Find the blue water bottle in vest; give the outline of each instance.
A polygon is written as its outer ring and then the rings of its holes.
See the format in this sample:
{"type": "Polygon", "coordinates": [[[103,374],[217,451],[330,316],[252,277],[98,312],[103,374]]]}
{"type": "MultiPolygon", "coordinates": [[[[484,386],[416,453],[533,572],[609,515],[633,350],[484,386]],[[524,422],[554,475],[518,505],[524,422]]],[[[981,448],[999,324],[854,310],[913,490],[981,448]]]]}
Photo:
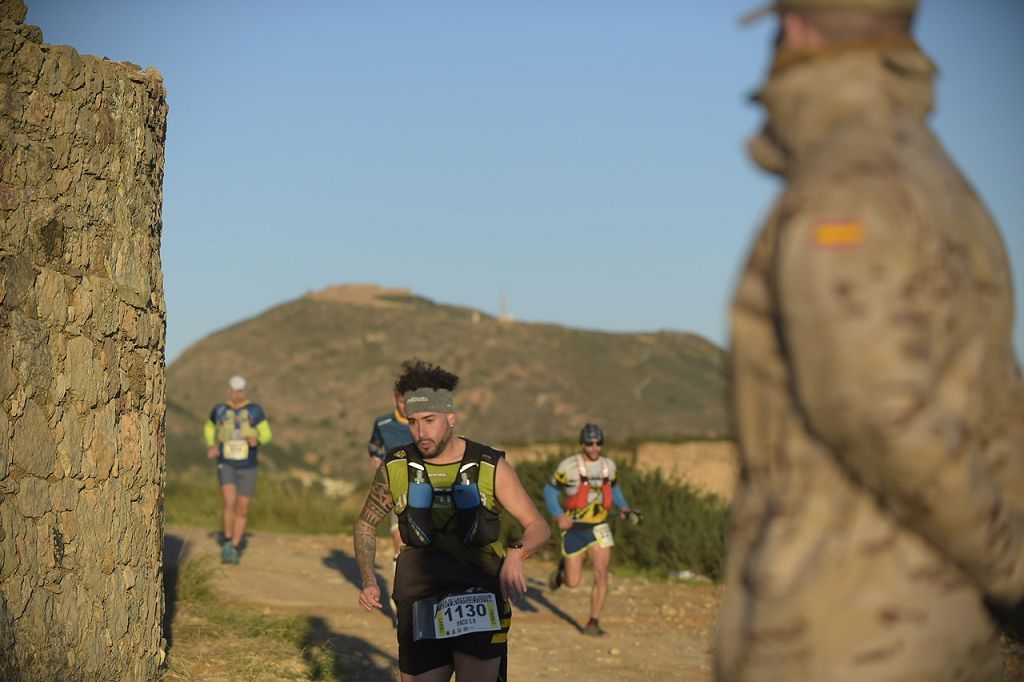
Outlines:
{"type": "Polygon", "coordinates": [[[480,505],[479,489],[477,483],[470,481],[466,469],[473,465],[469,465],[460,470],[458,480],[452,488],[453,501],[456,508],[457,521],[464,546],[477,546],[476,537],[479,525],[478,518],[478,509],[480,505]]]}
{"type": "Polygon", "coordinates": [[[426,546],[432,544],[433,524],[432,514],[433,494],[433,488],[429,481],[424,467],[416,462],[408,462],[409,469],[415,472],[409,484],[407,507],[405,511],[409,537],[403,537],[406,543],[412,546],[426,546]]]}
{"type": "Polygon", "coordinates": [[[472,510],[480,505],[480,498],[479,489],[477,483],[470,481],[468,474],[464,470],[459,472],[459,479],[452,489],[455,507],[459,510],[472,510]]]}
{"type": "Polygon", "coordinates": [[[470,478],[469,471],[474,469],[475,478],[479,477],[479,463],[471,462],[460,469],[457,482],[452,486],[452,492],[459,530],[464,544],[468,547],[481,547],[497,540],[500,534],[500,519],[498,514],[482,506],[478,483],[470,478]]]}

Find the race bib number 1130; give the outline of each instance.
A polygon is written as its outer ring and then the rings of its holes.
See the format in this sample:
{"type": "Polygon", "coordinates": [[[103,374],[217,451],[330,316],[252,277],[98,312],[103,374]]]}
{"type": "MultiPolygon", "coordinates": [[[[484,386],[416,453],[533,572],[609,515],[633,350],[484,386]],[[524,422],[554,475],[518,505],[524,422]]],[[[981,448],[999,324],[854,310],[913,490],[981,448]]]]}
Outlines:
{"type": "Polygon", "coordinates": [[[414,619],[416,623],[414,640],[427,638],[440,639],[454,637],[472,632],[501,630],[500,618],[495,597],[492,593],[477,592],[452,595],[430,604],[424,602],[434,602],[435,600],[418,600],[414,606],[414,619]],[[430,626],[426,628],[425,617],[429,612],[432,616],[430,626]]]}

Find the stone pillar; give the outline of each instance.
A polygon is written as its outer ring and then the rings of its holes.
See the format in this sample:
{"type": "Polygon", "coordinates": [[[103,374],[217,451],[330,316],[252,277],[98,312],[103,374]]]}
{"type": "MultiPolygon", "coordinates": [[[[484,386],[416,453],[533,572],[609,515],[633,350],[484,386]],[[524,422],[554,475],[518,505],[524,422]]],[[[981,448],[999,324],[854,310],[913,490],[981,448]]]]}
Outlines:
{"type": "Polygon", "coordinates": [[[23,24],[27,11],[21,0],[0,0],[0,543],[0,680],[145,680],[155,678],[164,655],[161,634],[164,609],[161,568],[165,393],[164,374],[165,308],[159,254],[167,97],[158,71],[79,54],[72,47],[43,45],[40,29],[23,24]]]}

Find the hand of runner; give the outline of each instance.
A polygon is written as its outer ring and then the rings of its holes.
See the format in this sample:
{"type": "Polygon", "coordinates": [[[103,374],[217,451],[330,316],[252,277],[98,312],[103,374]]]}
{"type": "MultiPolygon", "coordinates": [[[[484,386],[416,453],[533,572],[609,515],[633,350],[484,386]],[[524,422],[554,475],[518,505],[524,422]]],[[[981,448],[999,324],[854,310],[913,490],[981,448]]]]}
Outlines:
{"type": "Polygon", "coordinates": [[[257,437],[253,436],[248,436],[246,440],[249,446],[254,448],[258,446],[258,441],[257,437]]]}
{"type": "Polygon", "coordinates": [[[567,530],[571,528],[573,524],[572,519],[567,515],[563,514],[554,518],[560,530],[567,530]]]}
{"type": "Polygon", "coordinates": [[[643,520],[643,513],[641,509],[625,508],[621,513],[621,518],[630,524],[635,526],[640,524],[643,520]]]}
{"type": "Polygon", "coordinates": [[[379,609],[383,608],[380,599],[380,587],[375,584],[363,588],[359,595],[358,600],[359,605],[363,610],[368,612],[375,608],[379,609]]]}
{"type": "Polygon", "coordinates": [[[215,459],[220,455],[218,446],[210,446],[207,451],[207,457],[211,459],[215,459]]]}
{"type": "Polygon", "coordinates": [[[515,549],[507,552],[499,574],[499,583],[503,599],[518,599],[526,593],[527,587],[522,549],[515,549]]]}

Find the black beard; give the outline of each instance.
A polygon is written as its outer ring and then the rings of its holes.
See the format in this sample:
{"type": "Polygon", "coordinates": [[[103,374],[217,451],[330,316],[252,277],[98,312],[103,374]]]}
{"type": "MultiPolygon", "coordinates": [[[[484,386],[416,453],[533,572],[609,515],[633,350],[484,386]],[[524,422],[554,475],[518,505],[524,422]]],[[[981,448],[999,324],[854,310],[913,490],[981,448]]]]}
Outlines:
{"type": "Polygon", "coordinates": [[[453,436],[454,428],[452,425],[447,431],[440,441],[438,441],[436,450],[433,454],[429,455],[421,451],[421,454],[425,460],[433,459],[445,451],[453,436]]]}

